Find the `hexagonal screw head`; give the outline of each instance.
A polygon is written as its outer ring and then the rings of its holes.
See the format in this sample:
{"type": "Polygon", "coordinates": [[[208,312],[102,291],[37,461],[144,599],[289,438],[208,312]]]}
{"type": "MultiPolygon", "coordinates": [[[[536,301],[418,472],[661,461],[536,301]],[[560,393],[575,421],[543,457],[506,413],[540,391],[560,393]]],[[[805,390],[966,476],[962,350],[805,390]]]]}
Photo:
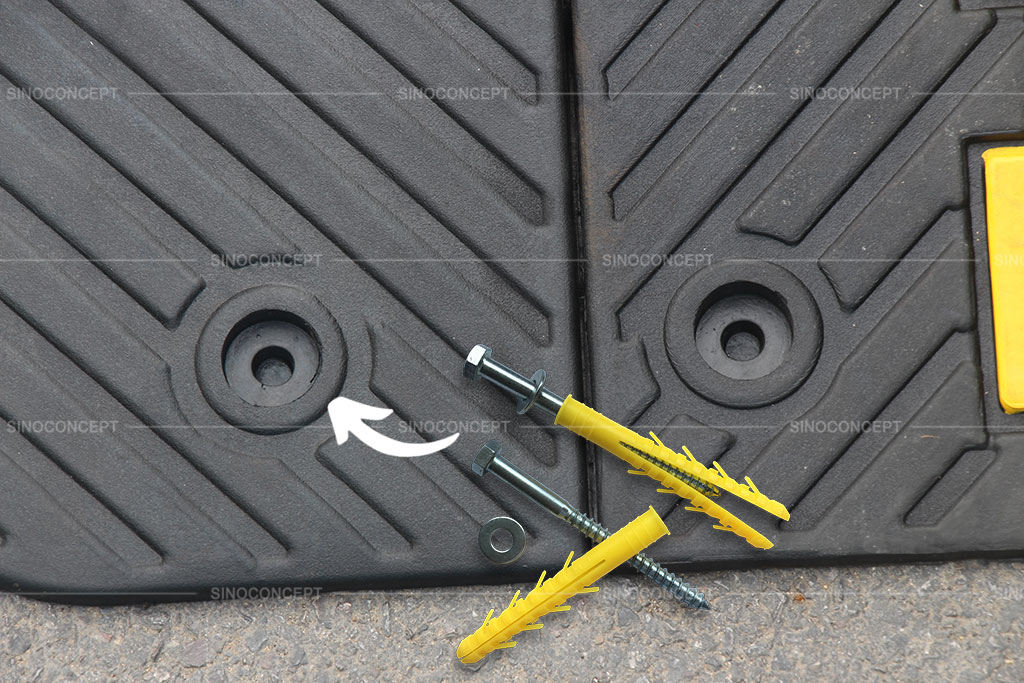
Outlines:
{"type": "Polygon", "coordinates": [[[464,366],[463,374],[467,379],[476,380],[479,376],[480,368],[484,361],[491,358],[492,350],[487,346],[477,344],[470,352],[467,356],[464,366]]]}
{"type": "Polygon", "coordinates": [[[480,449],[473,463],[473,471],[478,475],[483,476],[488,470],[493,460],[501,454],[502,448],[501,444],[496,440],[490,440],[480,449]]]}

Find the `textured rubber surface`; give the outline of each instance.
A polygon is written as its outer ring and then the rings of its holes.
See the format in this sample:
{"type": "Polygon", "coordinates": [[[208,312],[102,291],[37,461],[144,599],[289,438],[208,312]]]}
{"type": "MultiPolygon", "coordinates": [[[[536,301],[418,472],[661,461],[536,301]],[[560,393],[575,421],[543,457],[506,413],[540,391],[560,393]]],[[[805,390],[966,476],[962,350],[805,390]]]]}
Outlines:
{"type": "MultiPolygon", "coordinates": [[[[784,524],[723,497],[724,504],[777,542],[769,553],[759,552],[663,495],[661,506],[673,535],[651,554],[676,563],[712,564],[1017,552],[1024,550],[1024,418],[1004,415],[996,399],[980,152],[990,144],[1014,144],[1024,128],[1024,3],[869,0],[642,1],[585,0],[574,5],[576,57],[579,71],[584,238],[589,268],[586,291],[594,408],[660,435],[669,446],[687,445],[706,464],[716,457],[731,476],[749,475],[764,493],[790,506],[793,518],[784,524]],[[777,268],[787,271],[812,294],[808,301],[778,277],[777,268]],[[702,360],[711,339],[723,348],[702,360]],[[761,316],[760,331],[750,328],[751,315],[761,316]],[[757,354],[785,348],[764,362],[757,354]]],[[[596,452],[596,512],[613,529],[635,514],[636,503],[656,496],[648,479],[628,476],[621,462],[596,452]]]]}
{"type": "Polygon", "coordinates": [[[263,584],[363,587],[490,581],[534,575],[584,547],[552,518],[473,475],[469,466],[480,443],[500,435],[511,458],[581,505],[583,453],[571,435],[532,428],[503,396],[461,378],[462,359],[472,345],[484,340],[512,362],[572,368],[578,346],[573,276],[566,105],[560,98],[538,95],[565,89],[559,8],[545,0],[514,4],[421,1],[139,2],[17,0],[0,4],[0,330],[0,413],[8,425],[0,434],[0,584],[60,600],[121,600],[201,596],[212,587],[263,584]],[[459,430],[464,435],[443,455],[407,460],[377,454],[354,438],[336,446],[325,411],[327,400],[341,394],[397,413],[374,427],[401,441],[433,440],[459,430]],[[519,519],[530,543],[520,563],[496,570],[477,550],[479,525],[503,513],[519,519]],[[421,99],[413,88],[474,87],[466,97],[421,99]],[[243,402],[247,370],[266,380],[265,399],[243,402]],[[289,381],[319,364],[319,375],[301,392],[289,381]]]}
{"type": "Polygon", "coordinates": [[[548,368],[553,389],[574,392],[600,410],[752,480],[794,513],[785,525],[726,499],[724,504],[778,542],[766,555],[677,506],[607,455],[594,454],[593,502],[604,525],[617,528],[655,501],[673,533],[651,552],[671,562],[711,564],[1022,552],[1024,536],[1024,417],[1003,414],[995,392],[981,152],[1024,139],[1024,1],[576,0],[569,26],[558,3],[445,1],[139,2],[17,0],[0,4],[0,417],[0,584],[65,601],[200,597],[217,587],[263,584],[368,587],[530,579],[582,545],[556,521],[469,470],[477,445],[498,435],[516,462],[577,503],[585,502],[582,448],[571,434],[516,417],[509,399],[460,375],[463,354],[480,341],[515,368],[548,368]],[[406,442],[466,432],[443,456],[402,461],[376,454],[354,439],[335,446],[323,407],[337,394],[397,411],[377,429],[406,442]],[[504,512],[524,522],[530,541],[521,561],[502,569],[486,563],[476,546],[479,525],[504,512]],[[579,257],[587,264],[582,341],[573,282],[579,257]],[[573,240],[572,185],[579,171],[582,252],[573,240]],[[418,97],[416,88],[466,88],[450,97],[418,97]],[[557,97],[569,88],[574,64],[578,98],[557,97]]]}

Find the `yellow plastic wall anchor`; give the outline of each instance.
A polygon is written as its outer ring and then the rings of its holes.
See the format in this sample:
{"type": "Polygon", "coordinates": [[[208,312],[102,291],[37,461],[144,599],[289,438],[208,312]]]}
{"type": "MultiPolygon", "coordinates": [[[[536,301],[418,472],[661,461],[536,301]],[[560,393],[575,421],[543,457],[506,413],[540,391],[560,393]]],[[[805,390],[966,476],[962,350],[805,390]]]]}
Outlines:
{"type": "Polygon", "coordinates": [[[987,231],[995,340],[998,391],[1002,408],[1009,414],[1024,412],[1024,294],[1024,182],[1024,147],[1004,147],[990,149],[983,153],[987,211],[987,231]]]}
{"type": "Polygon", "coordinates": [[[546,581],[543,572],[534,590],[520,600],[518,591],[508,606],[498,617],[493,617],[493,610],[489,612],[480,628],[461,642],[457,650],[457,656],[465,664],[477,662],[495,649],[513,647],[516,643],[510,639],[522,631],[538,629],[544,626],[536,621],[547,613],[568,610],[570,606],[562,604],[574,594],[597,591],[592,584],[669,532],[664,523],[653,508],[649,509],[573,562],[571,552],[562,569],[546,581]]]}
{"type": "Polygon", "coordinates": [[[705,467],[684,447],[685,455],[673,451],[662,444],[652,432],[651,439],[641,436],[575,399],[570,394],[565,400],[555,418],[555,423],[565,427],[630,464],[635,471],[640,472],[663,484],[665,491],[674,493],[692,503],[688,509],[705,513],[719,521],[716,528],[733,532],[755,547],[766,549],[773,545],[768,539],[709,498],[724,490],[784,520],[789,520],[789,512],[782,504],[764,496],[748,477],[743,485],[728,476],[716,461],[713,469],[705,467]],[[668,470],[665,466],[679,472],[683,477],[668,470]]]}

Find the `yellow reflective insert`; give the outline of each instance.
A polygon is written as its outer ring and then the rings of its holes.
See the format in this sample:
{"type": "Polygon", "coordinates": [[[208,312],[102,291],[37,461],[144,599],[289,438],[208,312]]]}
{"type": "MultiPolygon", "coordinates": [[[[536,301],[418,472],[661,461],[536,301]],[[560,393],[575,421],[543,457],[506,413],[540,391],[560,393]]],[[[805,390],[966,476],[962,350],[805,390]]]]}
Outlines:
{"type": "Polygon", "coordinates": [[[1003,409],[1008,413],[1024,413],[1024,147],[1001,147],[987,150],[984,154],[987,213],[987,229],[999,396],[1003,409]]]}

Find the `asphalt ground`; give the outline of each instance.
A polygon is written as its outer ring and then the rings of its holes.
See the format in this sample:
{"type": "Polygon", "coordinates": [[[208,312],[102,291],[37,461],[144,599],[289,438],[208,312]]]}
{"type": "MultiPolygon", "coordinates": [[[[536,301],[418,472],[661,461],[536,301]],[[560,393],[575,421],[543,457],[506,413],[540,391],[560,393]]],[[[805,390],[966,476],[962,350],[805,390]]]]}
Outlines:
{"type": "Polygon", "coordinates": [[[700,614],[677,605],[660,589],[632,576],[614,576],[601,581],[599,593],[572,598],[570,611],[546,616],[544,629],[519,635],[517,647],[494,653],[472,668],[461,665],[453,656],[460,640],[479,626],[490,607],[503,608],[520,584],[392,591],[322,593],[284,599],[248,599],[99,608],[59,605],[8,595],[0,597],[0,676],[6,680],[151,680],[226,681],[230,680],[597,681],[947,680],[951,681],[1024,680],[1024,561],[969,561],[924,564],[801,568],[706,572],[686,576],[707,593],[714,610],[700,614]]]}

